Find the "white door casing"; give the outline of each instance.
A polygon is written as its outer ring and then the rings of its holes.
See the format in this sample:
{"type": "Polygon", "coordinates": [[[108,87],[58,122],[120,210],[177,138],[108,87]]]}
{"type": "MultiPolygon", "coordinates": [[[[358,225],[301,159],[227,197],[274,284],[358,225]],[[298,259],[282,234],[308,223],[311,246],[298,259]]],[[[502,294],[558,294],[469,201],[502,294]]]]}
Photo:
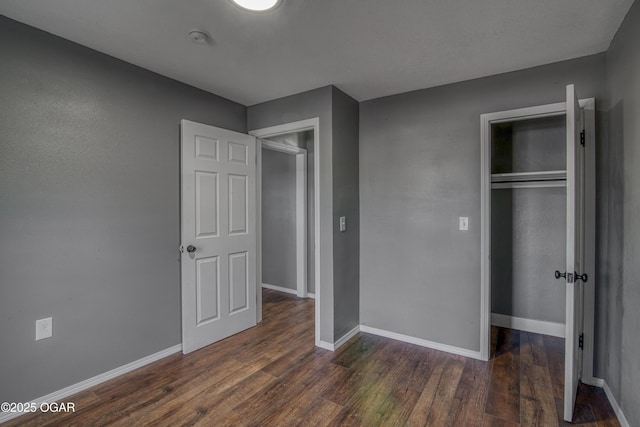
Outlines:
{"type": "Polygon", "coordinates": [[[564,418],[567,422],[572,420],[578,384],[580,377],[582,357],[579,345],[579,337],[582,332],[583,302],[583,280],[579,279],[583,273],[584,247],[584,153],[580,140],[581,133],[584,129],[581,109],[575,91],[574,85],[568,85],[566,89],[566,141],[567,159],[566,168],[567,172],[566,211],[567,218],[566,227],[566,282],[565,359],[564,418]]]}
{"type": "Polygon", "coordinates": [[[256,325],[256,144],[255,137],[186,120],[181,120],[181,253],[182,331],[183,353],[188,353],[256,325]]]}

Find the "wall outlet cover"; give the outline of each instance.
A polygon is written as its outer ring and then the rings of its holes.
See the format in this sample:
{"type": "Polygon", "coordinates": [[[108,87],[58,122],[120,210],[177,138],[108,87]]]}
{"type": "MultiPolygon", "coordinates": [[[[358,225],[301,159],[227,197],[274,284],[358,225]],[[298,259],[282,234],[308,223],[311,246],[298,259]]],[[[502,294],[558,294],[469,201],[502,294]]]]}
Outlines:
{"type": "Polygon", "coordinates": [[[36,320],[36,335],[35,340],[41,340],[52,336],[52,317],[36,320]]]}

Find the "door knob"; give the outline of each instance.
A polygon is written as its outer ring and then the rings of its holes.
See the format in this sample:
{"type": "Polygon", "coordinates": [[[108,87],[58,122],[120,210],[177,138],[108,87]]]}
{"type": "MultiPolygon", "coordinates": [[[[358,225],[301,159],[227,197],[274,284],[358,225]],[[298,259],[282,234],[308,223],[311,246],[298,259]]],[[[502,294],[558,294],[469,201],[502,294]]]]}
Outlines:
{"type": "Polygon", "coordinates": [[[580,275],[576,272],[574,272],[575,281],[582,280],[584,284],[585,283],[586,283],[588,279],[588,275],[585,273],[581,275],[580,275]]]}
{"type": "Polygon", "coordinates": [[[566,278],[566,272],[564,273],[560,273],[557,269],[555,272],[555,277],[556,279],[560,279],[562,276],[562,278],[566,278]]]}
{"type": "Polygon", "coordinates": [[[197,249],[195,246],[191,245],[189,245],[186,249],[188,253],[195,253],[197,249]]]}

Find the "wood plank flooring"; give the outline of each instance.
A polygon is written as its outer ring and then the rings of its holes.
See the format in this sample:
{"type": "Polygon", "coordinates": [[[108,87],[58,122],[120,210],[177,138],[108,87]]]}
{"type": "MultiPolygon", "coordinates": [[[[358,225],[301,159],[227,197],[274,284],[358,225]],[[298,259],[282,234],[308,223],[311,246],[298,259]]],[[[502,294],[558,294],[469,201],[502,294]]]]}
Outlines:
{"type": "MultiPolygon", "coordinates": [[[[168,426],[187,425],[220,426],[360,425],[365,426],[562,426],[563,339],[500,328],[492,329],[493,358],[490,362],[482,362],[368,334],[360,333],[338,351],[334,353],[314,347],[314,303],[304,299],[264,289],[264,321],[256,327],[188,355],[174,355],[68,398],[64,402],[75,402],[76,413],[44,413],[28,414],[8,422],[6,426],[103,426],[168,426]]],[[[618,426],[618,422],[602,390],[581,384],[578,394],[575,426],[618,426]]]]}

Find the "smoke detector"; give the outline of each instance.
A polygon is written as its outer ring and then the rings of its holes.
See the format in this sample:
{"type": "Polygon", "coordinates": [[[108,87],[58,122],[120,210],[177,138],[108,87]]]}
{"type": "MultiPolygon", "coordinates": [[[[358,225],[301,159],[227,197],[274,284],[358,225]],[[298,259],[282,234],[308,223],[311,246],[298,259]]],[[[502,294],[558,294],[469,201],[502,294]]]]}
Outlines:
{"type": "Polygon", "coordinates": [[[194,43],[202,44],[206,44],[207,43],[209,39],[209,35],[203,31],[199,30],[192,30],[188,33],[191,39],[194,43]]]}

